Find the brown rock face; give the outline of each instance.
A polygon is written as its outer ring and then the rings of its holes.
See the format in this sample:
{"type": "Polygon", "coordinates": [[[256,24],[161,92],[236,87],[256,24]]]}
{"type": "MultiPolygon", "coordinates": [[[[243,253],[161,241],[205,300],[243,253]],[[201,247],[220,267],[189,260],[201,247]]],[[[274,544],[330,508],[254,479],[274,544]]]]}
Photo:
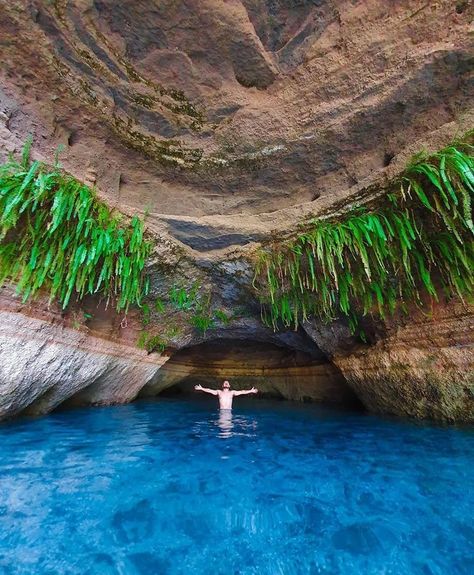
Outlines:
{"type": "Polygon", "coordinates": [[[307,331],[322,350],[326,352],[344,376],[346,381],[367,408],[374,412],[442,421],[470,422],[474,421],[474,308],[453,303],[447,307],[439,306],[424,314],[414,310],[409,317],[389,321],[384,327],[383,334],[378,336],[372,345],[356,345],[345,327],[337,324],[328,329],[310,325],[306,326],[307,331]]]}
{"type": "MultiPolygon", "coordinates": [[[[161,297],[176,278],[205,285],[229,316],[245,303],[251,317],[240,317],[204,336],[188,328],[175,340],[169,353],[214,339],[226,341],[228,362],[200,364],[194,352],[188,351],[194,377],[198,368],[216,376],[236,368],[235,341],[247,340],[309,354],[303,363],[272,366],[276,389],[288,398],[334,399],[340,391],[352,395],[342,376],[369,409],[409,416],[472,421],[472,318],[453,305],[430,321],[395,322],[370,345],[361,348],[342,326],[307,325],[306,334],[272,333],[260,324],[258,307],[248,294],[252,274],[245,257],[260,241],[295,228],[303,218],[330,210],[340,201],[357,201],[398,172],[419,148],[437,149],[472,127],[472,71],[474,60],[468,29],[472,14],[472,2],[405,0],[389,3],[384,0],[163,0],[0,0],[0,158],[19,151],[28,134],[34,136],[33,155],[52,161],[58,144],[63,144],[62,165],[75,176],[93,186],[108,203],[128,214],[148,212],[147,226],[158,244],[150,268],[153,298],[161,297]],[[288,385],[297,372],[298,387],[288,385]],[[163,278],[163,257],[170,274],[163,278]]],[[[6,361],[0,382],[10,394],[0,410],[0,415],[18,413],[29,405],[32,411],[45,412],[71,398],[80,403],[128,402],[142,390],[156,393],[180,371],[180,355],[162,373],[159,369],[165,358],[134,349],[139,327],[135,317],[125,329],[120,318],[98,313],[82,335],[74,335],[74,309],[63,324],[58,311],[51,314],[39,303],[25,310],[11,294],[0,299],[5,320],[0,361],[6,361]],[[41,362],[47,347],[30,344],[30,355],[17,352],[18,338],[38,342],[38,332],[53,338],[55,330],[63,336],[49,368],[31,372],[29,366],[41,362]],[[63,386],[57,376],[68,357],[77,367],[78,376],[63,386]],[[82,373],[84,362],[98,369],[82,373]],[[13,372],[20,383],[12,389],[13,372]]],[[[243,384],[250,381],[261,366],[261,355],[246,373],[234,374],[243,384]]]]}
{"type": "Polygon", "coordinates": [[[431,132],[453,122],[460,124],[472,101],[472,54],[468,37],[469,7],[460,14],[452,0],[430,3],[408,0],[389,5],[384,0],[348,1],[247,0],[243,1],[202,0],[183,3],[127,0],[2,2],[2,75],[5,148],[16,148],[29,132],[35,134],[35,150],[50,159],[58,142],[65,145],[63,164],[78,177],[94,182],[112,204],[138,211],[148,208],[153,218],[192,248],[194,233],[210,237],[200,252],[244,243],[257,238],[255,233],[288,225],[288,219],[280,219],[276,211],[308,203],[307,209],[317,211],[324,199],[349,194],[351,186],[378,175],[410,145],[429,141],[431,132]],[[255,215],[272,212],[273,218],[256,219],[251,231],[241,215],[255,215]],[[222,231],[222,215],[233,216],[227,223],[241,232],[222,231]],[[194,221],[194,230],[182,220],[183,215],[194,221]]]}
{"type": "Polygon", "coordinates": [[[365,350],[334,358],[334,362],[341,370],[347,381],[367,408],[371,411],[412,417],[454,422],[474,422],[474,351],[473,347],[474,313],[465,309],[448,309],[433,319],[415,318],[406,325],[390,331],[387,337],[365,350]]]}

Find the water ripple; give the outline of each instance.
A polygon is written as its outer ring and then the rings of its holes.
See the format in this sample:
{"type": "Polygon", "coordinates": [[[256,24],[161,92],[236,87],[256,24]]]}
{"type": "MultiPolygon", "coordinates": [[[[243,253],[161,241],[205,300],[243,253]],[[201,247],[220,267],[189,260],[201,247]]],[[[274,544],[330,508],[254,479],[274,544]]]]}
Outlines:
{"type": "Polygon", "coordinates": [[[112,408],[69,411],[34,420],[26,420],[0,425],[0,573],[7,575],[142,575],[215,574],[230,575],[321,574],[466,575],[474,572],[473,482],[474,436],[472,430],[405,423],[363,415],[281,403],[241,402],[234,412],[218,413],[206,403],[165,400],[112,408]]]}

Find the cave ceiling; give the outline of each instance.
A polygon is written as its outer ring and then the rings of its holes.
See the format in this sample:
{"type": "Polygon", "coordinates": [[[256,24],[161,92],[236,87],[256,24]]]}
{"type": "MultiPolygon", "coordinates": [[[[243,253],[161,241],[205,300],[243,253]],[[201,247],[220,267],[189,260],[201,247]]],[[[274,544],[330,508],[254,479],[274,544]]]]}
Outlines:
{"type": "Polygon", "coordinates": [[[34,154],[51,162],[58,145],[62,145],[61,164],[78,178],[96,186],[104,200],[128,213],[149,213],[150,226],[163,231],[199,253],[257,242],[275,229],[287,227],[307,213],[315,213],[372,181],[383,181],[391,169],[425,143],[442,143],[468,127],[472,96],[473,51],[468,31],[473,9],[469,2],[403,0],[395,3],[378,0],[81,0],[21,1],[1,0],[0,148],[2,155],[19,149],[29,133],[34,137],[34,154]]]}

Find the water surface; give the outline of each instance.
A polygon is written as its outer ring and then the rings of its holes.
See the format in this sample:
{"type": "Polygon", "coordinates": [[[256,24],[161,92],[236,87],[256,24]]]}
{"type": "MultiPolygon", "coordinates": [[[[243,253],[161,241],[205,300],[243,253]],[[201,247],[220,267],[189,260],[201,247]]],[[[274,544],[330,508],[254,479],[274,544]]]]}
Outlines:
{"type": "Polygon", "coordinates": [[[216,575],[339,574],[450,575],[474,573],[474,493],[473,489],[474,437],[472,430],[413,424],[356,413],[332,411],[316,407],[255,400],[240,400],[232,415],[219,415],[212,397],[199,402],[171,399],[107,408],[74,410],[0,425],[0,574],[5,575],[116,575],[216,575]]]}

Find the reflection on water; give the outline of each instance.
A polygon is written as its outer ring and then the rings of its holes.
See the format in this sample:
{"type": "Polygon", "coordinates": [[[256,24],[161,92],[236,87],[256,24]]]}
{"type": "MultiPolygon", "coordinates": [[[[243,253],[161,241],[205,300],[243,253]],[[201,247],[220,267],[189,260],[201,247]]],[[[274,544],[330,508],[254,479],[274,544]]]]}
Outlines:
{"type": "Polygon", "coordinates": [[[257,429],[257,420],[253,417],[241,415],[235,415],[232,410],[224,409],[220,409],[216,425],[220,428],[219,438],[228,438],[239,435],[251,437],[256,435],[257,429]]]}
{"type": "Polygon", "coordinates": [[[219,410],[218,425],[221,431],[219,437],[223,438],[227,438],[232,436],[232,431],[234,427],[232,420],[232,410],[228,409],[223,409],[219,410]]]}
{"type": "Polygon", "coordinates": [[[472,512],[474,505],[471,470],[474,463],[474,435],[469,429],[441,428],[307,406],[298,407],[284,402],[240,402],[234,411],[218,411],[204,402],[168,400],[112,408],[77,410],[0,425],[0,574],[11,575],[231,575],[470,575],[474,573],[472,512]]]}

